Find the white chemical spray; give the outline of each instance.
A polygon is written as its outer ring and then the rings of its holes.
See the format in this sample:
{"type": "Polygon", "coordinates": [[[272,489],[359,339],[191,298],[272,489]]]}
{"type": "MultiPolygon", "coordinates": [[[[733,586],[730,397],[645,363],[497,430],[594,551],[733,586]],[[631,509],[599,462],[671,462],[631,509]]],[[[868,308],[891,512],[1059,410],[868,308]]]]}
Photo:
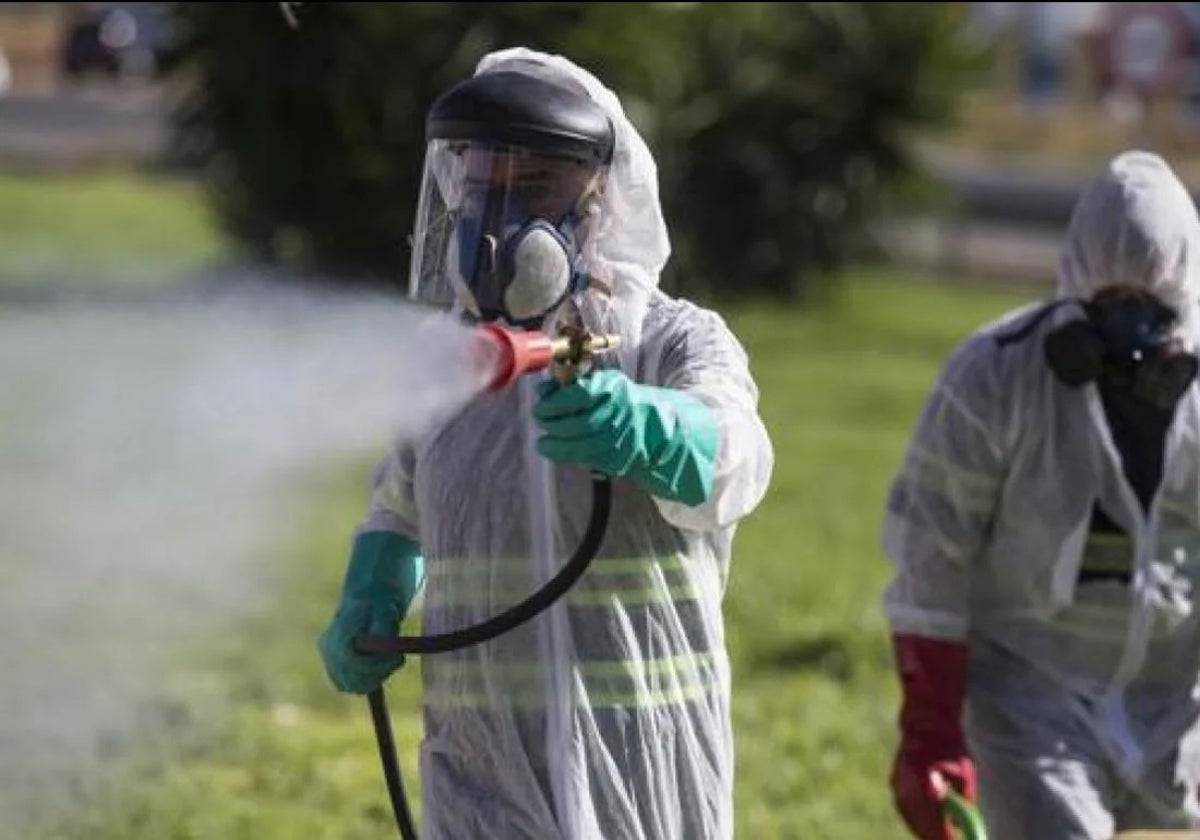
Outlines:
{"type": "Polygon", "coordinates": [[[307,293],[255,287],[248,291],[149,304],[0,307],[0,836],[20,830],[30,791],[60,783],[60,776],[108,740],[136,729],[129,716],[160,670],[171,666],[172,643],[201,627],[219,630],[257,591],[256,560],[282,529],[275,500],[289,496],[280,485],[304,466],[330,457],[381,455],[398,435],[415,433],[477,394],[487,374],[470,361],[467,329],[389,298],[307,293]]]}

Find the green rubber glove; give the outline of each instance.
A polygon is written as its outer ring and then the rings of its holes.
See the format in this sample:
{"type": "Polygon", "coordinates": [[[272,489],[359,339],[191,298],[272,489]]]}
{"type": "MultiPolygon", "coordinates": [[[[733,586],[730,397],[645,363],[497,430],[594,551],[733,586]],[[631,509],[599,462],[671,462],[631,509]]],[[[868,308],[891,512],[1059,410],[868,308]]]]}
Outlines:
{"type": "Polygon", "coordinates": [[[330,680],[343,693],[366,694],[378,687],[405,662],[402,654],[359,654],[352,645],[358,635],[395,636],[412,601],[424,582],[424,562],[419,547],[414,541],[395,533],[378,531],[360,534],[355,540],[348,565],[341,596],[334,618],[319,640],[318,647],[330,680]]]}
{"type": "Polygon", "coordinates": [[[565,387],[550,379],[539,384],[539,400],[532,413],[544,433],[536,445],[541,455],[559,462],[584,464],[612,477],[628,477],[653,495],[695,507],[710,498],[718,440],[715,413],[698,398],[677,390],[636,384],[618,369],[596,371],[565,387]]]}

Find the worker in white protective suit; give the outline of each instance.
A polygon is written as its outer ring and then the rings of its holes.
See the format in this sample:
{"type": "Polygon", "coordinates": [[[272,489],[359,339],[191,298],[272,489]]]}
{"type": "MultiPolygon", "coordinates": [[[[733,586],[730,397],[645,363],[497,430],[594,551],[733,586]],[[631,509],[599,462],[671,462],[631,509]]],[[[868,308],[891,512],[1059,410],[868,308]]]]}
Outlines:
{"type": "Polygon", "coordinates": [[[887,501],[884,543],[896,571],[885,594],[901,688],[900,741],[890,777],[896,807],[916,837],[951,838],[937,807],[937,785],[948,784],[978,801],[991,837],[1001,840],[1107,840],[1120,830],[1200,828],[1200,617],[1195,610],[1200,573],[1200,399],[1195,382],[1200,286],[1200,221],[1187,191],[1160,156],[1132,150],[1116,157],[1080,195],[1070,223],[1053,302],[1019,308],[980,329],[953,352],[933,387],[887,501]]]}
{"type": "Polygon", "coordinates": [[[416,590],[424,585],[423,634],[445,633],[488,619],[525,598],[554,574],[581,540],[592,505],[592,472],[612,477],[612,512],[597,557],[579,583],[548,611],[490,642],[422,659],[425,732],[420,754],[423,840],[705,840],[732,837],[733,747],[730,713],[731,679],[721,612],[736,526],[762,501],[773,466],[773,450],[757,411],[757,390],[743,349],[719,315],[662,293],[656,283],[670,251],[653,158],[611,91],[569,59],[516,48],[484,56],[474,75],[438,98],[427,121],[428,143],[410,281],[413,297],[447,304],[455,317],[550,332],[563,322],[621,338],[619,352],[596,357],[595,368],[570,385],[528,373],[507,390],[485,393],[419,441],[401,443],[379,472],[369,513],[358,530],[341,603],[320,645],[331,680],[343,691],[367,694],[401,665],[400,656],[358,655],[350,642],[360,632],[394,634],[416,590]]]}

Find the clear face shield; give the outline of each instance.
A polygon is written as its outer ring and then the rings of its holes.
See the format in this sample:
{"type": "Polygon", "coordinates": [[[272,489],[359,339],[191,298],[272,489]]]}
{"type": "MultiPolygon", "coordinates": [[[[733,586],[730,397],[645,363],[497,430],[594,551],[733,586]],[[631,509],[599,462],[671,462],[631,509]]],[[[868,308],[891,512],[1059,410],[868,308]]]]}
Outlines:
{"type": "Polygon", "coordinates": [[[587,285],[579,261],[579,245],[584,234],[582,208],[586,199],[599,189],[604,166],[575,158],[476,141],[433,139],[428,144],[414,236],[409,289],[410,299],[435,306],[458,307],[469,317],[483,321],[501,320],[516,327],[535,328],[568,296],[587,285]]]}

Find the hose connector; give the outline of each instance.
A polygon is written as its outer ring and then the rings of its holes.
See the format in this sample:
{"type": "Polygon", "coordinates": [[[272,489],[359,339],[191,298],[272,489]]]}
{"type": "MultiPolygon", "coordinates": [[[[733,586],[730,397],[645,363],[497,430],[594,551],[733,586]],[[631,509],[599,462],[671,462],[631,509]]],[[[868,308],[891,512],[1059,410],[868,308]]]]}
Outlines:
{"type": "Polygon", "coordinates": [[[514,331],[493,322],[481,326],[477,334],[479,340],[477,359],[489,375],[485,386],[487,390],[498,391],[509,387],[523,374],[549,367],[552,377],[561,384],[569,384],[589,370],[596,355],[617,349],[620,344],[619,336],[611,334],[593,334],[582,328],[567,326],[560,328],[557,336],[552,338],[541,331],[514,331]]]}
{"type": "Polygon", "coordinates": [[[620,336],[613,334],[593,334],[580,327],[563,326],[559,331],[559,337],[553,340],[553,360],[551,366],[551,375],[562,385],[570,384],[590,370],[595,356],[603,353],[615,351],[620,345],[620,336]]]}

